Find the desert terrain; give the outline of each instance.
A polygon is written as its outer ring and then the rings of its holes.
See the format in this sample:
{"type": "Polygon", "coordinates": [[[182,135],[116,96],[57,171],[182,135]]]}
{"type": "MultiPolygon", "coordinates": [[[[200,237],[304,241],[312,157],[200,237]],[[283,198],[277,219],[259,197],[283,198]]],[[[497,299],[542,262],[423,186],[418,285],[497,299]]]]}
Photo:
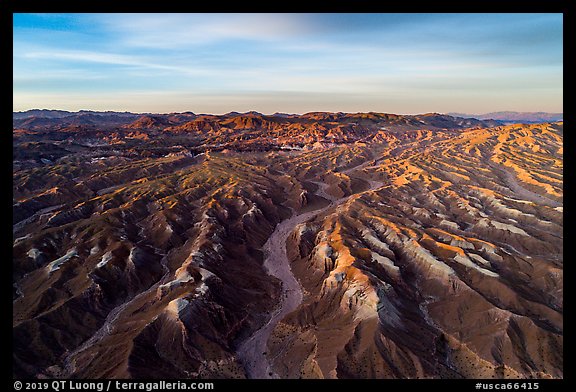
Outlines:
{"type": "Polygon", "coordinates": [[[432,113],[412,116],[381,113],[352,113],[262,114],[254,112],[219,115],[88,112],[33,111],[13,114],[13,375],[22,378],[563,378],[563,122],[512,124],[432,113]]]}

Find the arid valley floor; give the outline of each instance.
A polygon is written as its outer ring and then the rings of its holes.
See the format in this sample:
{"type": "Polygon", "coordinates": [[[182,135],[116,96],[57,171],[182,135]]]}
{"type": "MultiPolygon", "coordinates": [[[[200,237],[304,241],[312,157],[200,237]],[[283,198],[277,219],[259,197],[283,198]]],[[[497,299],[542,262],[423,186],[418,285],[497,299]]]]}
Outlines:
{"type": "Polygon", "coordinates": [[[507,124],[434,114],[409,116],[375,113],[309,113],[305,115],[238,113],[217,116],[188,113],[140,116],[128,113],[38,112],[13,117],[13,376],[51,378],[563,378],[563,123],[507,124]]]}

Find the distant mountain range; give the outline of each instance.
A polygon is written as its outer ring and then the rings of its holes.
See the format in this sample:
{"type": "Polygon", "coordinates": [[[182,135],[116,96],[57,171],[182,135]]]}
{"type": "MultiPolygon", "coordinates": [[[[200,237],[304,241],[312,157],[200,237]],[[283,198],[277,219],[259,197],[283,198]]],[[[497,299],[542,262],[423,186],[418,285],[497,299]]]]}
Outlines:
{"type": "Polygon", "coordinates": [[[112,116],[135,118],[141,115],[128,112],[102,111],[81,110],[77,112],[74,112],[62,110],[38,109],[32,109],[27,111],[13,112],[13,120],[33,118],[52,118],[50,119],[63,118],[73,116],[91,115],[102,116],[107,116],[114,115],[112,116]]]}
{"type": "Polygon", "coordinates": [[[494,112],[482,114],[449,113],[449,115],[457,117],[474,118],[480,120],[496,120],[505,123],[536,123],[551,122],[563,120],[563,113],[533,112],[524,112],[503,111],[499,112],[494,112]]]}
{"type": "Polygon", "coordinates": [[[448,129],[455,130],[477,127],[489,127],[503,125],[499,121],[456,117],[444,114],[432,113],[413,115],[401,115],[386,113],[374,113],[313,112],[302,114],[292,114],[278,113],[267,115],[252,111],[245,113],[232,112],[222,115],[196,114],[191,112],[162,114],[139,114],[124,112],[97,112],[89,111],[71,112],[56,110],[32,110],[13,113],[13,129],[32,131],[73,131],[95,129],[111,131],[161,131],[170,133],[211,132],[218,133],[222,130],[249,130],[257,132],[257,136],[277,136],[309,134],[330,134],[335,139],[361,138],[375,134],[380,131],[399,131],[425,129],[430,130],[448,129]]]}
{"type": "MultiPolygon", "coordinates": [[[[120,123],[125,124],[143,117],[167,118],[171,116],[188,117],[206,116],[204,115],[197,115],[192,112],[175,113],[165,114],[100,111],[82,110],[75,112],[60,110],[38,109],[33,109],[27,111],[17,112],[13,112],[13,119],[16,124],[23,121],[16,121],[16,120],[49,119],[59,119],[72,118],[77,122],[85,123],[95,119],[98,122],[116,120],[120,123]]],[[[482,114],[475,114],[451,112],[445,115],[460,118],[470,118],[480,120],[494,120],[504,123],[537,123],[558,121],[563,119],[563,113],[502,111],[482,114]]],[[[276,113],[270,115],[266,115],[253,111],[244,113],[232,112],[215,117],[228,118],[243,115],[262,116],[275,118],[295,118],[300,116],[296,114],[276,113]]],[[[353,116],[355,114],[349,113],[336,113],[322,112],[328,114],[332,114],[353,116]]],[[[417,117],[426,115],[407,115],[404,117],[417,117]]],[[[312,114],[308,113],[301,116],[305,116],[312,114]]]]}

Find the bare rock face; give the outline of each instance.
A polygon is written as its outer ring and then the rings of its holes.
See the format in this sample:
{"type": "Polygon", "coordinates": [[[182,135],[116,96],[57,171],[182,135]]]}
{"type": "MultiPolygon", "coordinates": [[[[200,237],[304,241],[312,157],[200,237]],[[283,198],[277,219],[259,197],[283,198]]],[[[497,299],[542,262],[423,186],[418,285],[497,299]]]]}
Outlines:
{"type": "Polygon", "coordinates": [[[403,116],[380,114],[309,113],[303,116],[230,113],[224,116],[160,115],[105,120],[104,128],[115,126],[113,133],[96,129],[72,132],[67,128],[72,118],[29,121],[29,130],[15,132],[13,252],[13,373],[15,377],[90,378],[563,378],[563,123],[500,126],[439,115],[403,116]],[[37,143],[54,146],[42,150],[37,143]]]}
{"type": "Polygon", "coordinates": [[[562,282],[561,189],[561,156],[557,155],[562,128],[555,125],[521,127],[508,127],[466,132],[453,139],[437,143],[419,155],[404,151],[396,157],[385,157],[379,166],[370,168],[388,179],[389,184],[350,199],[329,214],[319,216],[290,239],[292,266],[306,294],[302,305],[278,325],[268,346],[275,369],[284,377],[367,378],[421,378],[438,377],[463,378],[562,377],[562,294],[557,289],[562,282]],[[531,155],[534,150],[550,152],[546,154],[531,155]],[[509,139],[514,140],[504,149],[503,143],[509,139]],[[507,162],[501,168],[493,162],[507,162]],[[551,292],[550,278],[555,281],[551,292]]]}

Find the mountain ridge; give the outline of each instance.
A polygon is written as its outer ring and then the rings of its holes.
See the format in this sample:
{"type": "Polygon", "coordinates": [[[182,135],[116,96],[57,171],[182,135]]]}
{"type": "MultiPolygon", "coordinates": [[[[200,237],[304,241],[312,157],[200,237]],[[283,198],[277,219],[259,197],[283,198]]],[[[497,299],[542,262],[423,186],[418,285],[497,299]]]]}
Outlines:
{"type": "Polygon", "coordinates": [[[563,123],[508,125],[435,113],[408,116],[388,113],[309,112],[302,115],[265,115],[255,112],[214,115],[188,113],[125,115],[82,113],[60,118],[32,117],[16,120],[13,135],[13,251],[12,262],[14,378],[563,378],[563,123]]]}
{"type": "Polygon", "coordinates": [[[290,123],[307,123],[314,121],[323,124],[328,122],[355,125],[378,125],[382,126],[403,124],[415,128],[425,126],[431,126],[443,129],[458,129],[471,126],[493,126],[501,124],[490,119],[488,123],[472,118],[459,117],[437,113],[428,113],[408,115],[402,115],[390,113],[366,112],[309,112],[302,114],[288,114],[284,113],[264,114],[254,111],[242,113],[236,112],[231,112],[224,114],[196,114],[192,112],[172,113],[138,113],[106,111],[102,112],[84,110],[77,112],[71,112],[59,110],[39,110],[35,109],[24,112],[13,112],[13,127],[28,130],[38,127],[42,128],[75,125],[85,125],[94,121],[99,122],[101,126],[124,127],[135,129],[158,128],[165,126],[181,126],[191,121],[202,119],[225,124],[234,124],[233,129],[239,126],[248,127],[254,127],[256,123],[276,123],[280,126],[290,123]]]}
{"type": "Polygon", "coordinates": [[[471,118],[475,118],[481,120],[486,120],[490,119],[500,121],[507,123],[523,122],[524,123],[536,123],[553,122],[563,120],[563,113],[541,112],[528,112],[506,111],[500,111],[496,112],[492,112],[481,114],[471,114],[452,112],[446,113],[453,116],[471,118]]]}

